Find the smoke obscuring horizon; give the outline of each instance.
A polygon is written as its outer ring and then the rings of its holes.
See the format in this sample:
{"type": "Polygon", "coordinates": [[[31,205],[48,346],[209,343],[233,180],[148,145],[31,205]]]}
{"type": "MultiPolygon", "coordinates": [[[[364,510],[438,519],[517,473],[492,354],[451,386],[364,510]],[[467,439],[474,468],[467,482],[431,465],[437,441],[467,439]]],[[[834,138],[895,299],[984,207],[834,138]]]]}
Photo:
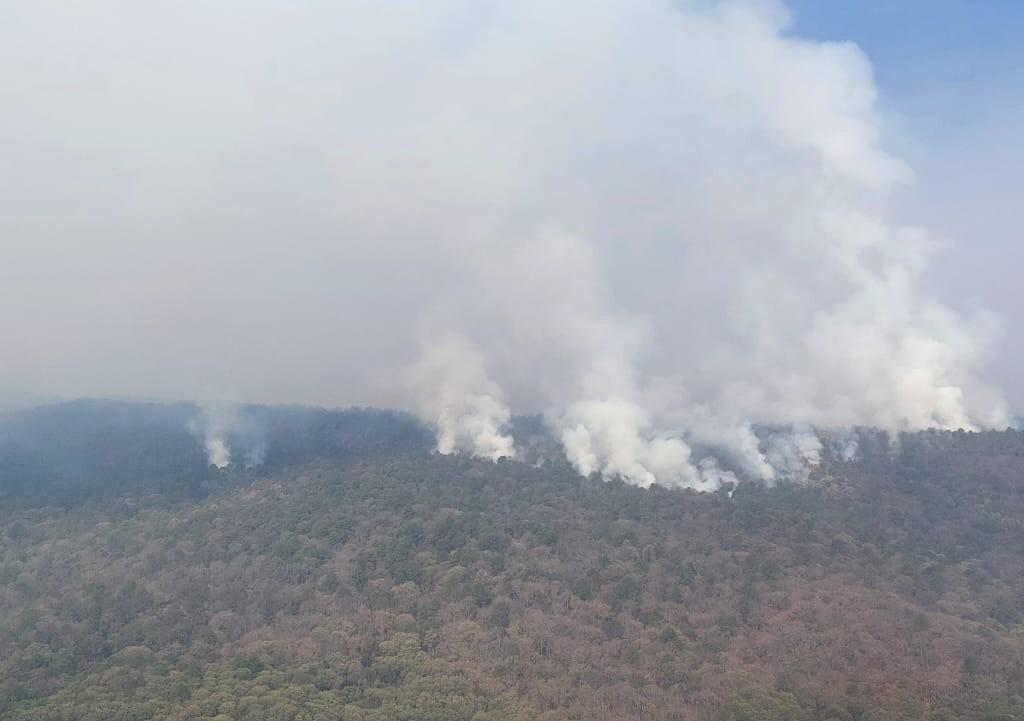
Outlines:
{"type": "MultiPolygon", "coordinates": [[[[767,1],[572,0],[279,3],[187,1],[159,7],[95,0],[74,4],[43,0],[19,7],[0,37],[10,109],[0,122],[12,168],[0,233],[14,240],[0,279],[20,310],[3,321],[2,374],[41,393],[198,396],[207,388],[250,401],[393,405],[413,409],[438,430],[438,450],[497,458],[516,454],[506,427],[513,412],[543,412],[576,468],[647,483],[715,488],[727,472],[691,449],[710,446],[750,476],[770,483],[815,463],[822,446],[812,429],[864,425],[890,430],[1005,427],[1011,419],[1003,393],[986,375],[1000,323],[983,309],[967,316],[923,290],[931,236],[893,220],[893,194],[914,181],[912,170],[887,149],[885,117],[868,60],[854,45],[816,42],[791,35],[784,6],[767,1]],[[751,430],[760,424],[786,428],[765,441],[751,430]]],[[[231,460],[214,415],[198,431],[216,466],[231,460]]]]}

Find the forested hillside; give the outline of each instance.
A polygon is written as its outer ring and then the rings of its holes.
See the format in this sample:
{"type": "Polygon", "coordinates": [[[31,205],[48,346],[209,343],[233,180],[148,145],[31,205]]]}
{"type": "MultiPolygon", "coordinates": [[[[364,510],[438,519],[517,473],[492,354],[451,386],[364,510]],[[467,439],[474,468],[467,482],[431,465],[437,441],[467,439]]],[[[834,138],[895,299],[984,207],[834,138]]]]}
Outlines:
{"type": "Polygon", "coordinates": [[[248,470],[210,468],[185,424],[195,408],[85,403],[7,416],[0,432],[0,718],[21,721],[105,721],[118,719],[596,721],[619,719],[749,721],[1024,719],[1024,433],[915,433],[893,447],[865,432],[855,463],[828,458],[804,484],[768,488],[746,483],[708,495],[580,478],[565,463],[486,462],[432,454],[425,432],[401,413],[260,409],[268,438],[267,463],[248,470]]]}
{"type": "MultiPolygon", "coordinates": [[[[201,441],[189,424],[203,417],[201,409],[192,404],[133,403],[103,400],[83,400],[0,414],[0,506],[7,509],[52,506],[67,507],[126,495],[152,503],[203,497],[227,486],[247,483],[257,476],[235,466],[223,473],[209,465],[201,441]]],[[[368,409],[333,411],[312,408],[247,406],[244,411],[247,430],[256,429],[267,449],[260,472],[318,461],[364,460],[428,451],[431,442],[429,433],[413,419],[401,413],[368,409]]],[[[235,433],[228,431],[226,440],[233,443],[235,433]]]]}

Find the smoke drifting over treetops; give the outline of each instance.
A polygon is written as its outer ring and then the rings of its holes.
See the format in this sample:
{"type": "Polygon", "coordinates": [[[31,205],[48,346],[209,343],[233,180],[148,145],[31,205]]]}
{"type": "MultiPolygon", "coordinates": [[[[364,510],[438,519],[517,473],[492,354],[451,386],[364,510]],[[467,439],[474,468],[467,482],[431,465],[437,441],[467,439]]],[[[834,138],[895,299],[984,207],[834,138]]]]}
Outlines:
{"type": "MultiPolygon", "coordinates": [[[[578,470],[621,476],[632,482],[714,488],[728,475],[699,446],[766,483],[795,474],[821,456],[814,429],[867,425],[889,430],[1006,426],[1006,402],[981,378],[996,325],[985,315],[965,319],[919,289],[930,243],[925,232],[888,221],[890,195],[912,173],[886,150],[870,65],[855,46],[814,42],[790,35],[784,8],[777,3],[644,0],[341,2],[178,4],[143,20],[130,13],[85,24],[86,39],[137,55],[140,64],[100,91],[86,75],[70,100],[32,98],[15,121],[37,123],[27,160],[50,152],[65,179],[99,159],[101,193],[34,233],[53,251],[70,232],[90,237],[87,270],[119,256],[130,279],[70,310],[69,325],[95,305],[110,308],[107,353],[121,356],[122,373],[97,385],[128,393],[159,357],[120,342],[123,329],[164,338],[183,368],[173,388],[220,386],[292,401],[394,403],[415,409],[438,430],[438,450],[497,458],[516,454],[506,426],[513,411],[542,411],[578,470]],[[93,109],[71,129],[61,112],[68,101],[93,109]],[[755,424],[785,429],[758,439],[755,424]]],[[[74,42],[64,58],[38,58],[38,74],[75,79],[74,42]]],[[[55,4],[43,2],[20,19],[30,29],[49,18],[55,4]]]]}
{"type": "Polygon", "coordinates": [[[203,444],[209,464],[223,470],[233,464],[251,468],[263,465],[267,450],[266,431],[259,419],[235,404],[224,401],[203,403],[198,410],[198,414],[189,420],[187,425],[191,434],[203,444]]]}
{"type": "MultiPolygon", "coordinates": [[[[485,378],[479,356],[465,371],[466,388],[453,402],[423,408],[439,429],[439,448],[493,456],[501,433],[503,385],[535,384],[571,460],[580,471],[619,475],[640,484],[714,485],[721,474],[694,462],[684,437],[720,447],[754,477],[771,480],[819,457],[820,441],[803,426],[871,425],[893,430],[1001,425],[1008,421],[1005,404],[976,377],[985,341],[975,329],[914,287],[927,247],[922,233],[886,223],[885,195],[908,171],[881,149],[870,69],[853,47],[807,43],[784,35],[783,18],[768,6],[607,2],[586,13],[512,12],[511,17],[534,29],[532,53],[509,53],[509,45],[526,40],[492,17],[495,40],[475,48],[456,77],[466,87],[452,97],[481,99],[484,130],[510,123],[503,133],[539,184],[484,199],[515,230],[486,238],[464,262],[471,287],[437,316],[441,330],[464,329],[495,374],[485,378]],[[751,430],[751,423],[794,424],[803,430],[771,439],[765,452],[751,430]],[[538,99],[528,83],[543,73],[559,76],[562,93],[538,99]],[[497,88],[477,82],[493,74],[511,81],[497,88]]],[[[454,360],[448,368],[458,377],[464,365],[454,360]]]]}

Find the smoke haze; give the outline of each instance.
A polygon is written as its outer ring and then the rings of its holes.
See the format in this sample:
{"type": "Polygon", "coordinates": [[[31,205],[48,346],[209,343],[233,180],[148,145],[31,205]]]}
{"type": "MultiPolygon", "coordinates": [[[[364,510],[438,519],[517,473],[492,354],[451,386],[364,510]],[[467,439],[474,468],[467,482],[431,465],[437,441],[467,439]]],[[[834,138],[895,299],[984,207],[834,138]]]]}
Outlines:
{"type": "MultiPolygon", "coordinates": [[[[142,5],[112,0],[15,3],[0,37],[4,106],[0,150],[9,163],[0,226],[7,258],[0,270],[5,295],[0,366],[4,383],[51,395],[101,394],[196,397],[209,388],[249,401],[392,405],[413,409],[437,430],[437,449],[495,459],[517,453],[506,426],[513,412],[543,412],[576,469],[637,482],[712,489],[733,476],[695,447],[709,447],[746,475],[768,483],[802,474],[821,459],[822,445],[812,429],[868,425],[887,430],[1006,427],[1011,414],[998,384],[985,377],[1001,324],[984,309],[966,314],[924,288],[932,236],[894,220],[893,200],[914,183],[913,171],[887,148],[887,120],[867,59],[856,46],[795,37],[785,8],[776,2],[628,0],[269,3],[263,1],[142,5]],[[767,425],[778,430],[761,439],[751,429],[767,425]]],[[[232,461],[224,422],[211,413],[195,425],[215,466],[232,461]]]]}
{"type": "Polygon", "coordinates": [[[224,469],[233,464],[251,468],[262,465],[266,456],[266,430],[263,424],[246,409],[235,404],[221,400],[205,402],[199,405],[199,413],[187,422],[188,431],[204,446],[209,464],[219,469],[224,469]]]}

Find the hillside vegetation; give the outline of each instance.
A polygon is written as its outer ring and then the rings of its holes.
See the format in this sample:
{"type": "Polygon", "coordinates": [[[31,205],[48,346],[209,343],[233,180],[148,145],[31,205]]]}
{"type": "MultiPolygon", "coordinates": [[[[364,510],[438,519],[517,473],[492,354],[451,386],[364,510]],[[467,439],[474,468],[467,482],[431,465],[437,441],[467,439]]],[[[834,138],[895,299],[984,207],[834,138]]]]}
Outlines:
{"type": "Polygon", "coordinates": [[[562,462],[495,464],[432,454],[424,431],[400,413],[262,409],[268,440],[267,465],[246,471],[210,469],[184,425],[193,408],[87,403],[19,413],[0,422],[0,718],[21,721],[95,721],[149,719],[412,721],[609,721],[614,719],[739,721],[998,720],[1024,717],[1024,433],[922,433],[903,437],[895,451],[866,433],[857,463],[829,460],[804,484],[767,489],[750,483],[703,495],[581,478],[562,462]]]}

